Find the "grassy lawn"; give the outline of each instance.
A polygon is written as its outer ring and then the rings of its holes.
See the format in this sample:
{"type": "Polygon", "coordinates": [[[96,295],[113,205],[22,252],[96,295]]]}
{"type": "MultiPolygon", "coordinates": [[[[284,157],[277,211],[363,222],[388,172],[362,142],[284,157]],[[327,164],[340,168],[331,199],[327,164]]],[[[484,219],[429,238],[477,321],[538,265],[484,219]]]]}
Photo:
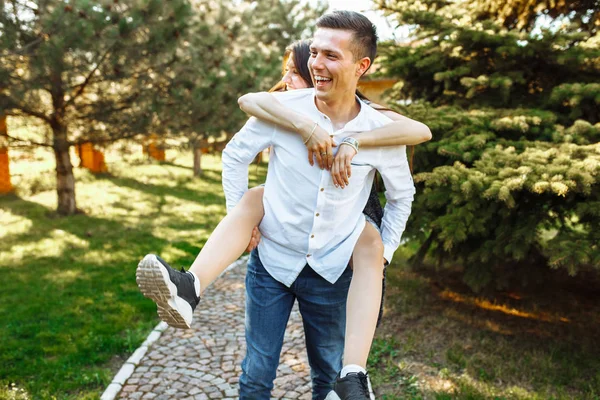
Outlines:
{"type": "MultiPolygon", "coordinates": [[[[220,179],[220,158],[204,156],[205,178],[192,179],[190,154],[166,153],[170,163],[150,163],[135,157],[108,156],[111,174],[95,176],[77,168],[77,201],[84,214],[58,219],[54,213],[55,202],[53,162],[45,152],[31,158],[11,163],[14,185],[19,188],[16,195],[0,196],[0,321],[0,399],[97,399],[123,361],[142,341],[157,321],[155,306],[138,292],[134,276],[138,260],[148,252],[158,252],[176,266],[189,265],[225,211],[220,179]]],[[[473,296],[453,274],[430,271],[413,272],[404,265],[408,250],[402,249],[389,269],[386,313],[370,355],[370,374],[381,399],[579,399],[600,400],[600,293],[566,278],[537,291],[500,293],[493,297],[473,296]]],[[[251,166],[251,186],[263,181],[265,166],[251,166]]]]}
{"type": "Polygon", "coordinates": [[[428,270],[413,272],[399,261],[388,270],[389,286],[385,319],[377,334],[370,356],[370,374],[381,399],[461,399],[465,400],[500,399],[573,399],[600,400],[600,286],[583,279],[575,280],[565,276],[557,276],[554,283],[549,283],[542,289],[520,292],[503,292],[491,297],[473,295],[460,281],[457,274],[428,270]]]}
{"type": "MultiPolygon", "coordinates": [[[[11,163],[14,185],[20,189],[16,195],[0,196],[0,310],[0,398],[93,399],[99,396],[123,361],[141,342],[158,321],[154,305],[140,294],[135,281],[135,269],[140,258],[146,253],[157,252],[177,266],[190,264],[214,227],[225,213],[220,177],[220,157],[204,156],[205,178],[193,179],[191,154],[166,154],[175,162],[160,165],[134,159],[128,163],[110,162],[110,174],[94,176],[83,170],[76,169],[78,206],[85,213],[66,218],[56,218],[53,162],[43,154],[36,158],[11,163]]],[[[251,166],[251,186],[264,177],[265,167],[251,166]]]]}

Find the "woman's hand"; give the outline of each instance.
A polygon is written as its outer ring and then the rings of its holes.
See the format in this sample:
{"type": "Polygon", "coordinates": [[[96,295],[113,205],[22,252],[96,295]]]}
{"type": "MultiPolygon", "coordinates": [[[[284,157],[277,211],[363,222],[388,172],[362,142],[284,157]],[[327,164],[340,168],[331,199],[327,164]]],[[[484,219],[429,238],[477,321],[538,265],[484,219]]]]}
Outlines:
{"type": "Polygon", "coordinates": [[[320,168],[330,170],[333,163],[333,158],[332,147],[337,146],[326,130],[318,125],[315,126],[314,133],[310,134],[314,125],[313,124],[303,137],[304,140],[309,139],[305,144],[308,151],[308,159],[311,166],[314,165],[315,157],[320,168]]]}
{"type": "Polygon", "coordinates": [[[252,233],[250,241],[245,251],[250,253],[253,249],[257,247],[261,238],[261,235],[259,229],[258,231],[258,227],[254,227],[252,233]]]}
{"type": "Polygon", "coordinates": [[[353,158],[357,153],[353,147],[348,145],[341,145],[333,161],[333,165],[331,169],[331,175],[335,186],[343,188],[349,184],[349,179],[351,175],[351,162],[353,158]]]}

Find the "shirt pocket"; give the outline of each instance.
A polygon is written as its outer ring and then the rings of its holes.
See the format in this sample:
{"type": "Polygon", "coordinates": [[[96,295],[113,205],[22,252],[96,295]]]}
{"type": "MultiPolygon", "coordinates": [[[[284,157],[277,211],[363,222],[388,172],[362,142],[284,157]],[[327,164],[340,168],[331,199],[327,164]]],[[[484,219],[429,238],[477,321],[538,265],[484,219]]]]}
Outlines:
{"type": "Polygon", "coordinates": [[[369,178],[369,174],[375,169],[372,166],[364,164],[351,164],[351,175],[349,179],[349,184],[345,188],[335,187],[331,178],[330,177],[327,186],[327,193],[329,193],[328,197],[333,201],[334,206],[341,206],[347,204],[352,203],[362,190],[369,178]]]}
{"type": "Polygon", "coordinates": [[[357,190],[361,188],[365,183],[368,179],[369,175],[375,169],[371,165],[365,164],[351,163],[351,175],[349,179],[349,187],[356,186],[357,190]]]}

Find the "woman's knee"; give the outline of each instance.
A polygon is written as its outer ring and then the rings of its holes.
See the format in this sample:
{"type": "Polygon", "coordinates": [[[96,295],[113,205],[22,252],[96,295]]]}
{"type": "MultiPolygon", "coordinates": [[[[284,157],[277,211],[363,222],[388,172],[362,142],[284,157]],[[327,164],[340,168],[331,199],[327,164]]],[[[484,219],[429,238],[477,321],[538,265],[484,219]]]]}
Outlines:
{"type": "Polygon", "coordinates": [[[264,214],[263,201],[264,187],[260,186],[249,189],[245,194],[244,194],[239,204],[243,207],[245,212],[251,212],[262,217],[264,214]]]}
{"type": "Polygon", "coordinates": [[[353,253],[354,269],[363,267],[374,268],[383,270],[383,262],[384,246],[379,232],[369,223],[367,223],[356,245],[353,253]]]}

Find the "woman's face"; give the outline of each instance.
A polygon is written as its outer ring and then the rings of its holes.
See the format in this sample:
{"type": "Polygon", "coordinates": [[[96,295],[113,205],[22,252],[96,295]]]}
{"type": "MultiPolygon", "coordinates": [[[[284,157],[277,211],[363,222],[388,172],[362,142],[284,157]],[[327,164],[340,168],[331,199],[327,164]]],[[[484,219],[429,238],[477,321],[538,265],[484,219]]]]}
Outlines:
{"type": "Polygon", "coordinates": [[[293,58],[293,54],[289,56],[286,64],[285,73],[282,80],[286,85],[286,90],[293,90],[307,88],[309,87],[308,83],[301,77],[295,67],[293,58]]]}

